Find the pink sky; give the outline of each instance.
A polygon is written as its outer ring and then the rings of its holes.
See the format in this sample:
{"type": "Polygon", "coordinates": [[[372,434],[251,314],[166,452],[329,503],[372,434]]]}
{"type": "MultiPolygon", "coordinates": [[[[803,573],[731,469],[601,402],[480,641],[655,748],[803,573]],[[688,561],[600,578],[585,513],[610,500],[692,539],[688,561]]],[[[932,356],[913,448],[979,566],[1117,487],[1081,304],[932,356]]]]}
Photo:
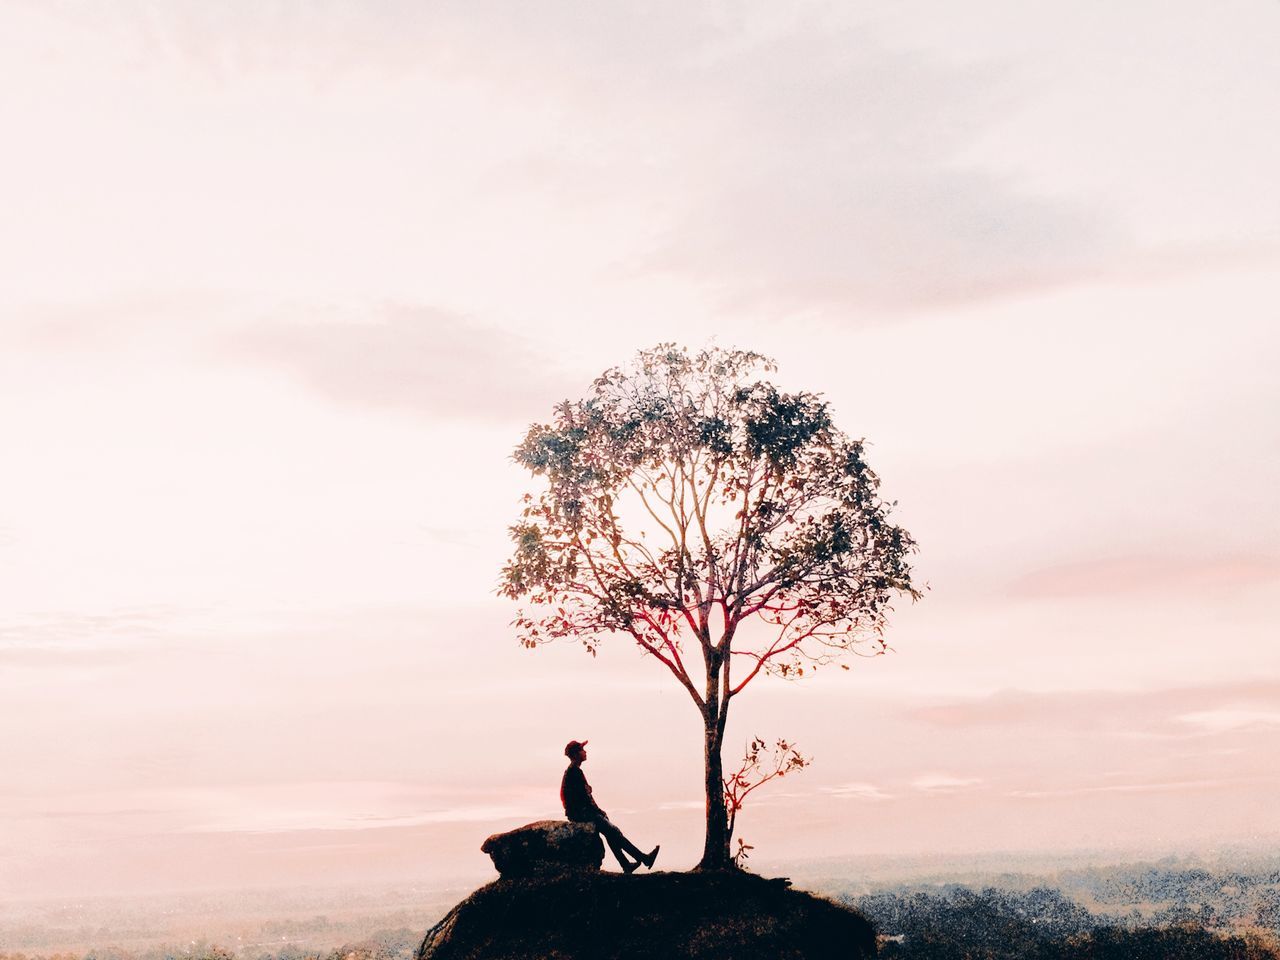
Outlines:
{"type": "Polygon", "coordinates": [[[921,549],[917,566],[931,593],[893,618],[890,654],[802,684],[763,683],[737,703],[729,743],[785,735],[815,757],[813,768],[755,795],[739,826],[759,857],[1133,847],[1187,852],[1229,841],[1276,845],[1280,750],[1280,387],[1280,129],[1274,122],[1280,8],[1271,2],[882,4],[595,4],[11,3],[0,9],[0,124],[7,133],[0,211],[0,897],[486,873],[485,834],[555,813],[564,741],[590,737],[596,793],[642,844],[662,841],[667,867],[691,866],[700,851],[700,726],[687,696],[618,639],[595,662],[573,646],[521,651],[494,590],[526,480],[508,460],[526,425],[634,351],[664,340],[751,348],[777,358],[783,384],[824,392],[845,431],[869,439],[872,463],[921,549]]]}

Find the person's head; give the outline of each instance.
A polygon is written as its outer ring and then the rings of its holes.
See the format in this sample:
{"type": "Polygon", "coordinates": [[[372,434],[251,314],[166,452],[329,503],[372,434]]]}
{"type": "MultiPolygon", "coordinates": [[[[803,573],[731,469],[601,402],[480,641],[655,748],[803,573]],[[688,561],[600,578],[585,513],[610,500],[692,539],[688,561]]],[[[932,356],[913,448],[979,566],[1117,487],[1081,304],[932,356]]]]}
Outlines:
{"type": "Polygon", "coordinates": [[[564,750],[565,755],[575,764],[579,764],[587,759],[586,747],[587,741],[583,741],[571,740],[566,746],[564,750]]]}

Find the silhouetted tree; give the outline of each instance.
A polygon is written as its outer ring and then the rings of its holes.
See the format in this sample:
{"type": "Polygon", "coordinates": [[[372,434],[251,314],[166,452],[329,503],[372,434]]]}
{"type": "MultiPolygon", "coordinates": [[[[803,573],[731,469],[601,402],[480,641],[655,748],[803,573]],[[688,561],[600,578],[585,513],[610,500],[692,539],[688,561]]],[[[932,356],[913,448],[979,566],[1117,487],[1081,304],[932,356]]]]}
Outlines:
{"type": "Polygon", "coordinates": [[[762,672],[792,678],[848,653],[883,653],[882,629],[894,595],[918,596],[906,558],[915,546],[906,531],[891,522],[860,440],[852,440],[833,425],[825,402],[814,393],[785,393],[756,375],[776,368],[756,353],[712,348],[694,354],[667,343],[638,355],[634,364],[605,371],[585,400],[560,403],[550,424],[533,424],[513,458],[547,483],[538,495],[526,495],[520,522],[511,528],[515,554],[504,569],[501,593],[535,606],[514,620],[527,646],[562,637],[578,638],[593,654],[603,635],[622,632],[671,672],[698,708],[704,731],[706,822],[702,869],[730,866],[729,833],[721,750],[731,702],[762,672]]]}

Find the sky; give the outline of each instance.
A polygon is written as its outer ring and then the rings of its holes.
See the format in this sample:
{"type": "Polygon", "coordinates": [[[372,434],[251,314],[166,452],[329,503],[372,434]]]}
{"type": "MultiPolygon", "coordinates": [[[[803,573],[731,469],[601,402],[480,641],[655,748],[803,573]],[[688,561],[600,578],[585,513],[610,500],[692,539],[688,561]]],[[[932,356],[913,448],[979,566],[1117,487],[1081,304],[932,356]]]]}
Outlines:
{"type": "Polygon", "coordinates": [[[713,3],[91,2],[0,2],[0,619],[0,895],[10,898],[486,874],[485,835],[557,814],[564,741],[591,739],[588,774],[602,803],[642,847],[661,841],[667,868],[691,867],[701,853],[701,726],[691,703],[660,666],[613,637],[595,660],[571,643],[521,650],[496,587],[521,493],[537,487],[509,458],[525,429],[604,370],[661,341],[752,349],[776,358],[780,385],[823,393],[843,430],[862,438],[898,521],[919,541],[916,570],[931,589],[892,614],[888,654],[795,683],[763,681],[734,704],[725,759],[754,735],[797,741],[813,766],[754,794],[738,825],[757,857],[1137,849],[1185,851],[1280,844],[1273,799],[1280,784],[1280,383],[1280,127],[1275,124],[1280,6],[1270,2],[713,3]]]}

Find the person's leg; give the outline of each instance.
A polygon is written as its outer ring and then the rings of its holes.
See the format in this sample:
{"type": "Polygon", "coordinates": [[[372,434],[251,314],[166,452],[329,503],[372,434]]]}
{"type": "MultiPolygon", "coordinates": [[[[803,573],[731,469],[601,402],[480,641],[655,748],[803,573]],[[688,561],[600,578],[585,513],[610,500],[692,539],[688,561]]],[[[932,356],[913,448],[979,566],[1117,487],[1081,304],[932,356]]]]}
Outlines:
{"type": "Polygon", "coordinates": [[[604,836],[617,857],[622,860],[618,851],[620,847],[638,861],[645,859],[645,854],[624,835],[619,828],[606,818],[601,817],[596,822],[599,832],[604,836]]]}
{"type": "Polygon", "coordinates": [[[627,859],[622,844],[620,840],[624,839],[617,828],[605,821],[605,825],[601,826],[599,831],[606,841],[609,847],[619,864],[626,873],[631,873],[636,869],[637,863],[627,859]]]}
{"type": "Polygon", "coordinates": [[[631,873],[636,869],[637,863],[628,860],[624,852],[627,842],[620,830],[605,817],[601,816],[596,818],[593,823],[599,833],[605,840],[620,865],[626,873],[631,873]]]}

